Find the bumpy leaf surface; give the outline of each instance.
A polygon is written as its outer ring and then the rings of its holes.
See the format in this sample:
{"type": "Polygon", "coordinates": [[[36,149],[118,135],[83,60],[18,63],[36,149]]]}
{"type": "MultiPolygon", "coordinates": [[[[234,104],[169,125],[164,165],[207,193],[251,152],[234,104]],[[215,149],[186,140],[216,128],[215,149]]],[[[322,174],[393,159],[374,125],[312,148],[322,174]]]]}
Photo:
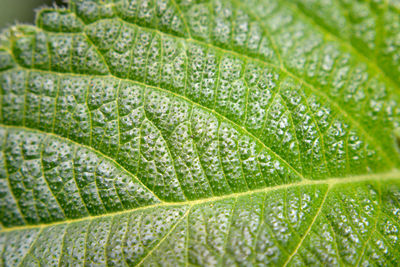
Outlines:
{"type": "Polygon", "coordinates": [[[0,254],[0,266],[104,266],[163,265],[167,266],[362,265],[391,266],[400,263],[400,159],[398,150],[400,131],[400,7],[397,1],[231,0],[70,0],[69,8],[42,9],[38,14],[36,26],[18,25],[3,32],[0,42],[0,254]]]}

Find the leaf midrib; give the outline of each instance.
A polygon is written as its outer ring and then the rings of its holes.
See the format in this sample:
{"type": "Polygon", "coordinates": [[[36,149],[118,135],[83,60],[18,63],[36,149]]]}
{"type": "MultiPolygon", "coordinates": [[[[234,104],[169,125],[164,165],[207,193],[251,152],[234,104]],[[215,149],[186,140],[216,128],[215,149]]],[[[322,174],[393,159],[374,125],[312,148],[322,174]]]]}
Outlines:
{"type": "MultiPolygon", "coordinates": [[[[98,216],[90,216],[83,218],[58,222],[50,224],[41,224],[44,226],[86,220],[90,218],[110,216],[120,213],[125,213],[137,210],[151,208],[159,206],[192,205],[215,201],[222,199],[241,196],[259,192],[266,192],[283,188],[313,184],[326,184],[349,183],[373,179],[381,179],[381,175],[386,177],[382,179],[400,179],[400,173],[397,169],[393,171],[380,174],[363,175],[359,176],[343,178],[329,178],[326,180],[309,180],[305,179],[301,182],[270,187],[238,193],[204,199],[181,202],[165,202],[161,200],[161,204],[157,204],[124,211],[116,213],[110,213],[98,216]]],[[[125,23],[131,24],[138,28],[156,32],[162,35],[180,39],[189,42],[194,42],[218,50],[222,52],[231,54],[243,59],[248,59],[259,63],[265,66],[270,66],[279,69],[289,76],[297,80],[325,98],[340,112],[354,124],[352,125],[362,131],[366,138],[372,140],[377,149],[382,153],[388,161],[394,162],[382,148],[378,141],[367,133],[363,127],[335,102],[328,97],[325,93],[320,91],[297,75],[287,70],[283,65],[279,66],[250,55],[245,54],[241,54],[235,51],[217,46],[200,40],[173,35],[159,30],[155,28],[144,27],[124,20],[118,16],[110,19],[117,19],[125,23]]],[[[124,79],[114,75],[110,71],[109,76],[122,80],[128,80],[152,88],[172,94],[202,108],[212,112],[218,116],[249,134],[270,151],[284,161],[279,155],[274,152],[260,140],[248,131],[245,127],[241,126],[219,113],[189,99],[187,97],[168,90],[129,79],[124,79]]],[[[84,146],[104,156],[137,180],[142,185],[146,188],[157,198],[159,198],[143,184],[135,175],[128,171],[112,158],[93,148],[53,133],[46,132],[21,126],[0,125],[3,127],[8,127],[23,128],[32,131],[42,132],[42,133],[56,136],[58,138],[65,139],[80,146],[84,146]]],[[[331,36],[363,59],[366,63],[382,73],[382,76],[390,79],[389,82],[393,82],[379,66],[366,59],[366,56],[344,40],[328,31],[327,35],[331,36]]],[[[98,76],[104,77],[108,75],[94,75],[48,71],[37,69],[39,71],[60,74],[58,75],[68,74],[93,77],[98,76]]],[[[311,20],[313,24],[325,31],[327,30],[305,14],[301,15],[311,20]]],[[[36,70],[33,68],[25,68],[16,60],[14,61],[23,69],[31,71],[36,70]]],[[[18,227],[5,228],[5,230],[9,231],[18,227]]],[[[86,35],[85,31],[78,33],[70,33],[73,34],[82,34],[86,35]]],[[[400,88],[396,83],[392,83],[395,87],[400,88]]],[[[98,50],[98,47],[92,43],[94,48],[98,50]]],[[[31,227],[43,227],[40,225],[35,225],[31,227]]],[[[109,67],[104,59],[105,66],[109,67]]],[[[99,52],[100,57],[104,55],[99,52]]],[[[292,167],[288,162],[288,167],[292,167]]],[[[299,172],[293,168],[296,173],[299,172]]],[[[12,56],[15,55],[10,51],[12,56]]],[[[28,226],[20,228],[27,228],[28,226]]],[[[87,39],[91,42],[90,38],[87,39]]]]}
{"type": "Polygon", "coordinates": [[[186,206],[190,207],[203,204],[211,203],[227,199],[237,198],[259,193],[266,193],[279,190],[305,186],[309,186],[326,185],[330,189],[337,185],[346,184],[352,184],[373,181],[392,181],[390,180],[400,181],[400,170],[394,168],[392,171],[380,173],[343,177],[335,177],[323,180],[305,180],[295,183],[278,185],[244,192],[228,194],[226,195],[182,202],[162,202],[155,204],[116,212],[112,212],[105,214],[93,216],[88,216],[76,219],[72,219],[50,223],[10,227],[3,228],[0,232],[9,232],[19,230],[34,229],[48,227],[56,225],[67,224],[100,218],[126,214],[137,211],[143,210],[147,210],[162,207],[177,207],[186,206]]]}

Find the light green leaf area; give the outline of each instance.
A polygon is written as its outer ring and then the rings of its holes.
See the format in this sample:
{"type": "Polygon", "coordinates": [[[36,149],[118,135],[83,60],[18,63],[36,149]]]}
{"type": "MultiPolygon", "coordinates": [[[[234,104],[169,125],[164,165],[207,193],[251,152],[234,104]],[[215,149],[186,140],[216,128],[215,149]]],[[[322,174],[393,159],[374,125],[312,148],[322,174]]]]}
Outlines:
{"type": "Polygon", "coordinates": [[[400,8],[398,1],[231,0],[70,0],[69,8],[42,9],[38,12],[36,26],[18,25],[4,31],[0,40],[0,266],[10,266],[300,266],[304,265],[321,266],[397,266],[400,261],[400,8]]]}

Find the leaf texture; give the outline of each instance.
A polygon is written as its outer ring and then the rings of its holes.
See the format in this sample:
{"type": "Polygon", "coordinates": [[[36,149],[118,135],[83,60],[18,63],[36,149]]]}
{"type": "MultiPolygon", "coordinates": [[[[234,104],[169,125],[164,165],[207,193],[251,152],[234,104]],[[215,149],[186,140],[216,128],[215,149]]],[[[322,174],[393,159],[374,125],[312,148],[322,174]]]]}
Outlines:
{"type": "Polygon", "coordinates": [[[0,40],[0,222],[0,264],[6,266],[154,266],[237,266],[360,265],[395,266],[400,259],[400,158],[398,141],[400,134],[400,62],[400,6],[393,1],[375,1],[249,0],[243,1],[207,0],[70,0],[68,8],[43,9],[38,12],[36,26],[18,25],[4,31],[0,40]]]}

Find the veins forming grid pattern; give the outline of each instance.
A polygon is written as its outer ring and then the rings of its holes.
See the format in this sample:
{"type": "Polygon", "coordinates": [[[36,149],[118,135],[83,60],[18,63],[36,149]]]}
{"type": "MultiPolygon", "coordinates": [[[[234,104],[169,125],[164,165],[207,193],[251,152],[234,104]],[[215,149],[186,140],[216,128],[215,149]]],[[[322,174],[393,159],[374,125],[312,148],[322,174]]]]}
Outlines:
{"type": "MultiPolygon", "coordinates": [[[[258,143],[258,144],[265,147],[266,148],[264,149],[269,149],[266,147],[265,146],[263,141],[258,140],[258,138],[256,137],[248,131],[237,125],[239,125],[237,122],[235,126],[234,128],[238,128],[235,130],[243,131],[246,135],[250,135],[252,138],[256,139],[256,143],[258,143]]],[[[217,110],[217,112],[216,116],[221,120],[221,118],[226,119],[226,117],[223,112],[227,112],[222,110],[224,110],[224,109],[219,108],[221,109],[216,108],[215,109],[215,104],[221,102],[221,100],[217,101],[215,100],[217,99],[215,96],[214,102],[213,100],[214,106],[211,107],[211,109],[217,110]],[[218,116],[218,113],[222,113],[223,114],[218,116]]],[[[363,128],[360,126],[358,126],[359,124],[354,121],[356,120],[351,120],[351,124],[356,125],[357,127],[355,128],[362,128],[357,130],[359,130],[364,134],[365,134],[364,138],[367,139],[372,140],[372,139],[367,132],[362,130],[363,128]]],[[[246,111],[247,111],[248,102],[247,102],[250,89],[250,88],[251,87],[247,86],[246,101],[245,100],[246,111]]],[[[348,113],[345,113],[344,110],[341,109],[340,110],[336,104],[335,107],[336,108],[341,112],[338,113],[343,113],[344,111],[344,115],[342,114],[346,119],[349,118],[348,113]]],[[[50,71],[50,72],[35,71],[34,74],[40,76],[41,74],[54,73],[50,71]]],[[[374,148],[380,151],[378,152],[385,154],[384,149],[379,145],[378,145],[374,148]]],[[[88,140],[88,145],[91,145],[92,143],[92,137],[93,139],[92,133],[90,133],[89,142],[88,140]]],[[[145,74],[144,77],[145,80],[144,81],[150,84],[154,82],[150,80],[152,79],[146,80],[146,75],[148,74],[145,74]]],[[[235,123],[234,119],[229,120],[231,121],[227,120],[228,124],[229,123],[235,124],[235,123]]],[[[292,168],[293,170],[297,169],[287,164],[286,168],[287,167],[292,168]]],[[[187,86],[185,86],[184,89],[185,93],[182,95],[186,95],[187,94],[186,91],[187,86]]],[[[26,125],[26,119],[24,115],[23,121],[24,120],[23,124],[26,125]]],[[[99,55],[102,55],[101,57],[104,57],[104,54],[103,56],[101,52],[100,50],[102,49],[99,49],[99,55]]],[[[279,158],[280,157],[276,155],[282,154],[280,153],[272,153],[279,158]]],[[[222,168],[222,172],[225,177],[225,172],[224,168],[222,168]]],[[[138,27],[139,30],[145,31],[147,29],[140,28],[138,27]]],[[[246,179],[247,178],[243,175],[244,182],[247,182],[246,179]]],[[[252,60],[251,58],[243,57],[241,58],[245,58],[247,60],[252,60]]],[[[319,134],[321,139],[323,139],[323,136],[320,132],[319,134]]],[[[285,159],[280,159],[282,163],[285,163],[285,159]]],[[[301,179],[302,175],[298,173],[296,174],[301,177],[297,177],[301,179]]],[[[275,94],[281,98],[279,99],[284,99],[277,93],[275,94]]],[[[88,107],[89,104],[87,103],[87,99],[84,101],[88,107]]],[[[54,113],[54,118],[53,122],[56,123],[55,115],[54,113]]],[[[217,135],[219,135],[219,127],[221,126],[218,126],[217,135]]],[[[103,62],[107,62],[107,60],[103,58],[102,61],[103,62]]],[[[305,102],[309,102],[307,100],[307,96],[305,96],[305,102]]],[[[148,65],[149,58],[146,59],[147,64],[145,65],[148,65]]],[[[229,52],[225,50],[221,50],[225,52],[225,53],[229,53],[229,52]]],[[[209,111],[211,110],[203,107],[205,110],[209,111]]],[[[173,154],[171,152],[171,151],[168,151],[169,155],[173,154]]],[[[185,100],[187,100],[186,96],[182,98],[185,100]]],[[[161,129],[160,131],[159,129],[160,135],[162,137],[161,129]]],[[[297,141],[297,145],[300,146],[299,141],[297,141]]],[[[150,125],[155,126],[155,124],[154,122],[150,125]]],[[[389,167],[390,166],[386,167],[386,165],[384,168],[388,169],[389,167]]],[[[232,56],[235,56],[235,53],[232,53],[232,56]]],[[[220,60],[219,67],[220,69],[221,62],[220,60]]],[[[293,81],[290,81],[289,84],[292,83],[293,85],[293,81]]],[[[200,109],[202,106],[200,103],[199,105],[200,109]]],[[[54,127],[52,127],[51,129],[53,132],[54,127]]],[[[211,46],[211,48],[213,48],[214,49],[216,47],[211,46]]],[[[36,65],[34,64],[36,63],[32,63],[32,66],[36,65]]],[[[304,85],[308,83],[304,81],[304,85]]],[[[193,104],[194,106],[194,103],[189,101],[187,101],[193,104]]],[[[330,101],[331,103],[335,103],[334,101],[330,101]]],[[[164,146],[168,149],[168,145],[164,146]]],[[[239,123],[243,123],[243,121],[238,120],[241,122],[239,123]]],[[[173,160],[174,159],[171,155],[171,159],[173,160]]],[[[220,74],[220,72],[218,72],[218,77],[220,74]]],[[[107,66],[108,69],[110,67],[106,64],[107,66]]],[[[154,89],[153,87],[149,87],[149,88],[154,89]]],[[[233,118],[235,117],[234,114],[232,116],[233,118]]],[[[105,25],[99,25],[103,27],[105,25]]],[[[119,109],[117,106],[117,110],[119,111],[119,109]]],[[[90,128],[93,128],[93,126],[90,126],[90,128]]],[[[67,137],[69,137],[69,134],[67,134],[67,137]]],[[[108,147],[112,146],[108,144],[108,147]]],[[[301,164],[301,162],[299,166],[303,166],[301,164]]],[[[227,183],[229,187],[229,183],[227,181],[227,183]]],[[[80,76],[85,76],[83,75],[77,75],[80,76]]],[[[329,103],[329,98],[327,98],[328,101],[329,103]]],[[[241,166],[243,163],[244,162],[241,162],[241,166]]],[[[287,182],[289,181],[284,181],[284,183],[287,182]]],[[[97,51],[98,49],[96,48],[95,50],[97,51]]],[[[72,64],[71,66],[71,71],[72,69],[72,64]]],[[[139,83],[141,82],[137,83],[135,84],[141,84],[139,83]]],[[[315,88],[311,86],[309,86],[312,88],[315,88]]],[[[25,92],[27,90],[24,90],[24,94],[25,92]]],[[[89,111],[89,116],[91,115],[89,111]]],[[[288,73],[284,73],[287,74],[289,77],[288,73]]],[[[220,81],[217,78],[218,82],[220,81]]],[[[225,110],[228,109],[225,107],[225,110]]],[[[193,107],[192,110],[191,112],[193,112],[193,107]]],[[[246,117],[247,117],[247,113],[246,112],[246,117]]],[[[92,120],[89,122],[92,123],[92,120]]],[[[271,152],[272,152],[272,150],[268,151],[271,152]]],[[[290,159],[290,156],[287,157],[290,159]]],[[[28,77],[26,80],[28,81],[28,77]]],[[[116,102],[118,103],[118,99],[116,102]]],[[[12,123],[10,124],[14,124],[16,123],[12,123]]],[[[200,79],[203,80],[204,78],[200,79]]],[[[294,128],[293,131],[295,132],[294,128]]],[[[297,251],[297,248],[296,250],[293,251],[297,251]]],[[[289,256],[288,261],[290,258],[289,256]]],[[[90,40],[90,39],[91,38],[87,39],[90,40]]],[[[51,62],[51,61],[52,60],[48,61],[51,62]]],[[[281,90],[281,89],[282,88],[278,89],[281,90]]],[[[24,114],[26,114],[25,111],[24,114]]],[[[100,151],[102,150],[100,149],[99,149],[100,151]]],[[[261,151],[261,150],[262,149],[258,150],[261,151]]],[[[278,152],[280,152],[279,149],[278,152]]],[[[258,60],[253,60],[256,61],[258,60]]],[[[57,93],[58,95],[58,90],[57,93]]],[[[55,102],[57,101],[56,99],[55,102]]],[[[24,107],[25,109],[25,104],[24,107]]],[[[312,111],[311,114],[312,116],[312,111]]],[[[155,117],[154,114],[153,116],[155,117]]],[[[295,133],[294,136],[296,135],[295,133]]],[[[226,177],[225,180],[226,182],[226,177]]],[[[96,26],[98,26],[97,24],[96,26]]],[[[158,33],[157,31],[156,33],[158,33]]],[[[51,34],[50,32],[49,34],[51,34]]],[[[91,40],[90,42],[92,42],[91,40]]],[[[19,61],[21,61],[20,59],[19,61]]],[[[26,62],[22,62],[24,63],[26,62]]],[[[23,65],[25,64],[21,64],[23,65]]],[[[29,68],[31,68],[30,66],[29,68]]],[[[304,90],[306,90],[305,88],[304,90]]],[[[162,91],[161,89],[160,91],[162,91]]],[[[231,91],[233,91],[232,89],[231,91]]],[[[315,90],[314,92],[316,92],[315,90]]],[[[26,98],[25,96],[24,98],[26,98]]],[[[288,113],[290,113],[289,111],[288,113]]],[[[293,125],[292,127],[294,127],[293,125]]],[[[103,135],[105,135],[104,133],[103,135]]],[[[81,141],[80,139],[79,141],[81,141]]],[[[393,162],[392,164],[394,164],[393,162]]],[[[295,180],[294,178],[293,180],[295,180]]],[[[253,189],[252,187],[251,189],[253,189]]],[[[225,191],[224,193],[226,193],[225,191]]],[[[194,198],[196,198],[195,196],[194,198]]],[[[78,2],[79,4],[79,1],[78,2]]],[[[186,66],[187,68],[187,65],[186,66]]],[[[129,73],[128,74],[129,76],[129,73]]],[[[119,86],[118,87],[119,89],[119,86]]],[[[271,105],[272,107],[272,104],[271,105]]],[[[119,118],[119,115],[118,116],[119,118]]],[[[289,116],[288,117],[289,119],[289,116]]],[[[236,119],[237,121],[237,118],[236,119]]],[[[29,119],[28,120],[29,122],[29,119]]],[[[293,122],[293,119],[292,120],[293,122]]],[[[315,119],[314,120],[315,122],[315,119]]],[[[119,126],[119,123],[118,124],[119,126]]],[[[240,158],[239,159],[240,161],[240,158]]],[[[176,174],[176,171],[175,172],[176,174]]],[[[311,226],[310,227],[311,229],[311,226]]]]}

